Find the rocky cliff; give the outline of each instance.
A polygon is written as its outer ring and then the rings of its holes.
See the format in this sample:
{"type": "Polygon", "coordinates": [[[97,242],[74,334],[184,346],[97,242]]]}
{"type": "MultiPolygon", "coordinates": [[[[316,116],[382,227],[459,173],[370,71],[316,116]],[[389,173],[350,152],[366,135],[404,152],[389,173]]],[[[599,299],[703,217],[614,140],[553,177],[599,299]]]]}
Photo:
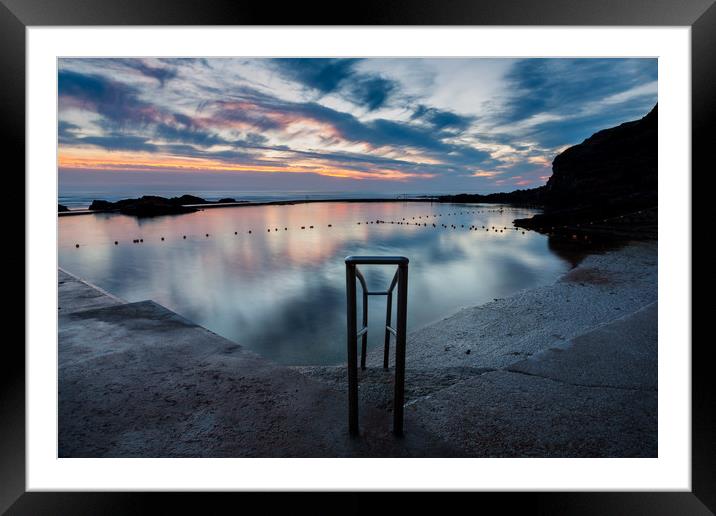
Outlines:
{"type": "Polygon", "coordinates": [[[658,188],[658,107],[656,106],[641,119],[600,131],[580,143],[565,150],[553,159],[553,173],[546,185],[538,188],[485,195],[464,194],[440,197],[442,202],[469,202],[535,204],[544,207],[544,213],[528,219],[516,219],[515,225],[549,232],[581,226],[588,225],[595,230],[599,227],[614,233],[614,226],[621,226],[617,232],[626,235],[642,234],[656,235],[658,188]]]}
{"type": "Polygon", "coordinates": [[[658,121],[657,105],[642,119],[597,132],[583,142],[567,149],[553,160],[553,173],[545,187],[544,196],[547,207],[551,209],[589,207],[605,208],[637,205],[645,207],[655,205],[657,197],[658,121]]]}
{"type": "Polygon", "coordinates": [[[544,214],[527,219],[519,219],[514,222],[518,226],[547,231],[553,231],[564,226],[568,229],[587,225],[597,232],[600,228],[612,230],[616,226],[620,232],[629,238],[643,236],[654,238],[657,232],[658,174],[658,110],[656,105],[646,116],[641,119],[597,132],[583,142],[567,149],[553,160],[553,174],[539,193],[539,198],[544,207],[544,214]]]}

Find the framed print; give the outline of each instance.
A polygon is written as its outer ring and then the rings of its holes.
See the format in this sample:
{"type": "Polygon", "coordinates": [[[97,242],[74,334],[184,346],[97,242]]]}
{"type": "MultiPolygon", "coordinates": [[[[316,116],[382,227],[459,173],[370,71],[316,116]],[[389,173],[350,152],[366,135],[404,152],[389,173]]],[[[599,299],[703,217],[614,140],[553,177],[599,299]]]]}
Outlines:
{"type": "Polygon", "coordinates": [[[713,57],[716,9],[710,1],[593,4],[589,2],[425,2],[364,6],[348,20],[312,5],[277,9],[254,4],[172,2],[98,3],[2,0],[5,81],[1,94],[6,153],[25,171],[25,347],[12,346],[3,366],[1,509],[17,514],[144,511],[151,500],[173,501],[171,491],[352,491],[347,508],[371,503],[368,491],[521,492],[489,496],[501,504],[556,514],[622,512],[707,514],[715,510],[713,397],[706,340],[692,339],[692,177],[705,163],[714,116],[713,57]]]}

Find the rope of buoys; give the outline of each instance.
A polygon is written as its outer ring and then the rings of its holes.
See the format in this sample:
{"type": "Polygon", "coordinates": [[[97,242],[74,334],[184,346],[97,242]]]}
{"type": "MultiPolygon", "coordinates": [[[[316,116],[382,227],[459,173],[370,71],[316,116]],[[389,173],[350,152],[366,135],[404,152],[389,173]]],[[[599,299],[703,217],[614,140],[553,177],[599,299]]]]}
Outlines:
{"type": "MultiPolygon", "coordinates": [[[[496,212],[503,213],[506,209],[492,210],[474,210],[458,212],[451,212],[446,214],[448,216],[452,216],[490,212],[496,212]]],[[[432,217],[435,218],[445,215],[443,212],[423,215],[411,216],[411,220],[426,218],[432,217]]],[[[601,219],[604,221],[615,219],[622,219],[630,215],[636,214],[640,214],[645,210],[639,210],[629,214],[625,214],[611,217],[606,219],[601,219]]],[[[491,226],[496,232],[502,233],[508,229],[521,230],[518,227],[510,228],[504,225],[502,229],[491,226]]],[[[408,225],[413,225],[406,222],[406,217],[402,217],[402,221],[390,221],[391,224],[408,225]]],[[[378,220],[372,221],[366,221],[365,224],[385,224],[389,221],[378,220]]],[[[593,225],[594,221],[590,221],[574,224],[578,229],[583,224],[593,225]]],[[[475,224],[468,225],[468,230],[478,230],[478,226],[475,224]]],[[[418,226],[428,227],[428,223],[415,222],[414,225],[418,226]]],[[[133,240],[134,243],[143,243],[143,238],[133,240]]],[[[457,224],[450,224],[451,229],[458,229],[457,224]]],[[[483,225],[480,227],[489,232],[490,229],[483,225]]],[[[444,229],[448,229],[448,225],[440,224],[444,229]]],[[[467,225],[459,224],[460,228],[464,229],[467,225]]],[[[115,240],[113,245],[119,245],[119,241],[115,240]]],[[[210,233],[204,233],[207,238],[211,236],[210,233]]],[[[327,227],[332,228],[334,224],[327,224],[327,227]]],[[[160,240],[165,242],[166,238],[162,236],[160,240]]],[[[278,232],[280,228],[276,227],[273,231],[278,232]]],[[[432,223],[433,228],[437,228],[437,224],[432,223]]],[[[314,225],[310,225],[308,229],[314,229],[314,225]]],[[[577,239],[576,234],[572,234],[572,238],[577,239]]],[[[187,235],[183,235],[182,238],[187,240],[187,235]]],[[[76,248],[80,247],[80,243],[76,243],[76,248]]],[[[561,226],[561,228],[568,228],[568,225],[561,226]]],[[[556,227],[551,227],[550,230],[554,231],[556,227]]],[[[543,232],[545,228],[540,228],[539,231],[543,232]]],[[[288,227],[284,227],[284,231],[288,231],[288,227]]],[[[267,228],[267,232],[271,232],[271,228],[267,228]]],[[[248,234],[252,234],[252,230],[248,230],[248,234]]],[[[234,231],[234,235],[238,235],[238,231],[234,231]]],[[[301,229],[306,229],[306,226],[301,226],[301,229]]],[[[527,234],[523,229],[522,234],[527,234]]],[[[363,222],[357,222],[358,226],[363,222]]],[[[587,235],[583,239],[588,240],[587,235]]],[[[517,208],[507,208],[513,210],[517,208]]],[[[549,236],[553,235],[550,231],[549,236]]]]}

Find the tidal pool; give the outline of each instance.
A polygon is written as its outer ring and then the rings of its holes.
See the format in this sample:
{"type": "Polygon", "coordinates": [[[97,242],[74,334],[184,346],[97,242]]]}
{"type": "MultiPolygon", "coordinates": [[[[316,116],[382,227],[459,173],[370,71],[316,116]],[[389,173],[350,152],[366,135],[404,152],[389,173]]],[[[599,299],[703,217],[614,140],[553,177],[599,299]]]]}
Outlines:
{"type": "MultiPolygon", "coordinates": [[[[442,319],[465,306],[477,305],[529,288],[549,283],[570,268],[570,263],[551,248],[546,235],[514,229],[511,220],[532,215],[536,210],[492,205],[441,204],[426,202],[323,202],[288,205],[272,205],[206,209],[192,214],[141,219],[117,214],[76,215],[59,218],[58,261],[62,268],[130,302],[151,299],[189,319],[282,365],[335,364],[346,360],[346,306],[344,258],[349,255],[403,255],[409,257],[408,331],[442,319]]],[[[385,297],[371,297],[369,313],[369,350],[382,349],[385,297]]],[[[391,280],[395,269],[387,266],[361,267],[371,289],[384,290],[391,280]]]]}

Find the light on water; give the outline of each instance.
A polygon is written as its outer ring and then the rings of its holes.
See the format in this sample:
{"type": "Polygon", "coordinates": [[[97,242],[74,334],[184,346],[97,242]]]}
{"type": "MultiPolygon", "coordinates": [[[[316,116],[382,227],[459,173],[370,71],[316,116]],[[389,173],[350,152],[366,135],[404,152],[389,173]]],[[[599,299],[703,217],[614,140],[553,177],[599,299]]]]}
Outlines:
{"type": "MultiPolygon", "coordinates": [[[[322,203],[208,209],[191,214],[142,219],[116,214],[102,214],[59,217],[59,264],[63,268],[128,301],[154,300],[187,318],[270,359],[285,364],[331,364],[345,361],[346,308],[344,258],[349,255],[403,255],[410,258],[408,316],[409,331],[446,317],[463,307],[481,304],[519,291],[552,282],[570,266],[549,247],[546,235],[513,230],[512,219],[532,216],[536,211],[489,205],[454,205],[423,202],[322,203]]],[[[369,347],[382,350],[385,298],[371,298],[369,316],[369,347]]],[[[394,273],[391,267],[362,267],[370,289],[386,289],[394,273]]]]}

